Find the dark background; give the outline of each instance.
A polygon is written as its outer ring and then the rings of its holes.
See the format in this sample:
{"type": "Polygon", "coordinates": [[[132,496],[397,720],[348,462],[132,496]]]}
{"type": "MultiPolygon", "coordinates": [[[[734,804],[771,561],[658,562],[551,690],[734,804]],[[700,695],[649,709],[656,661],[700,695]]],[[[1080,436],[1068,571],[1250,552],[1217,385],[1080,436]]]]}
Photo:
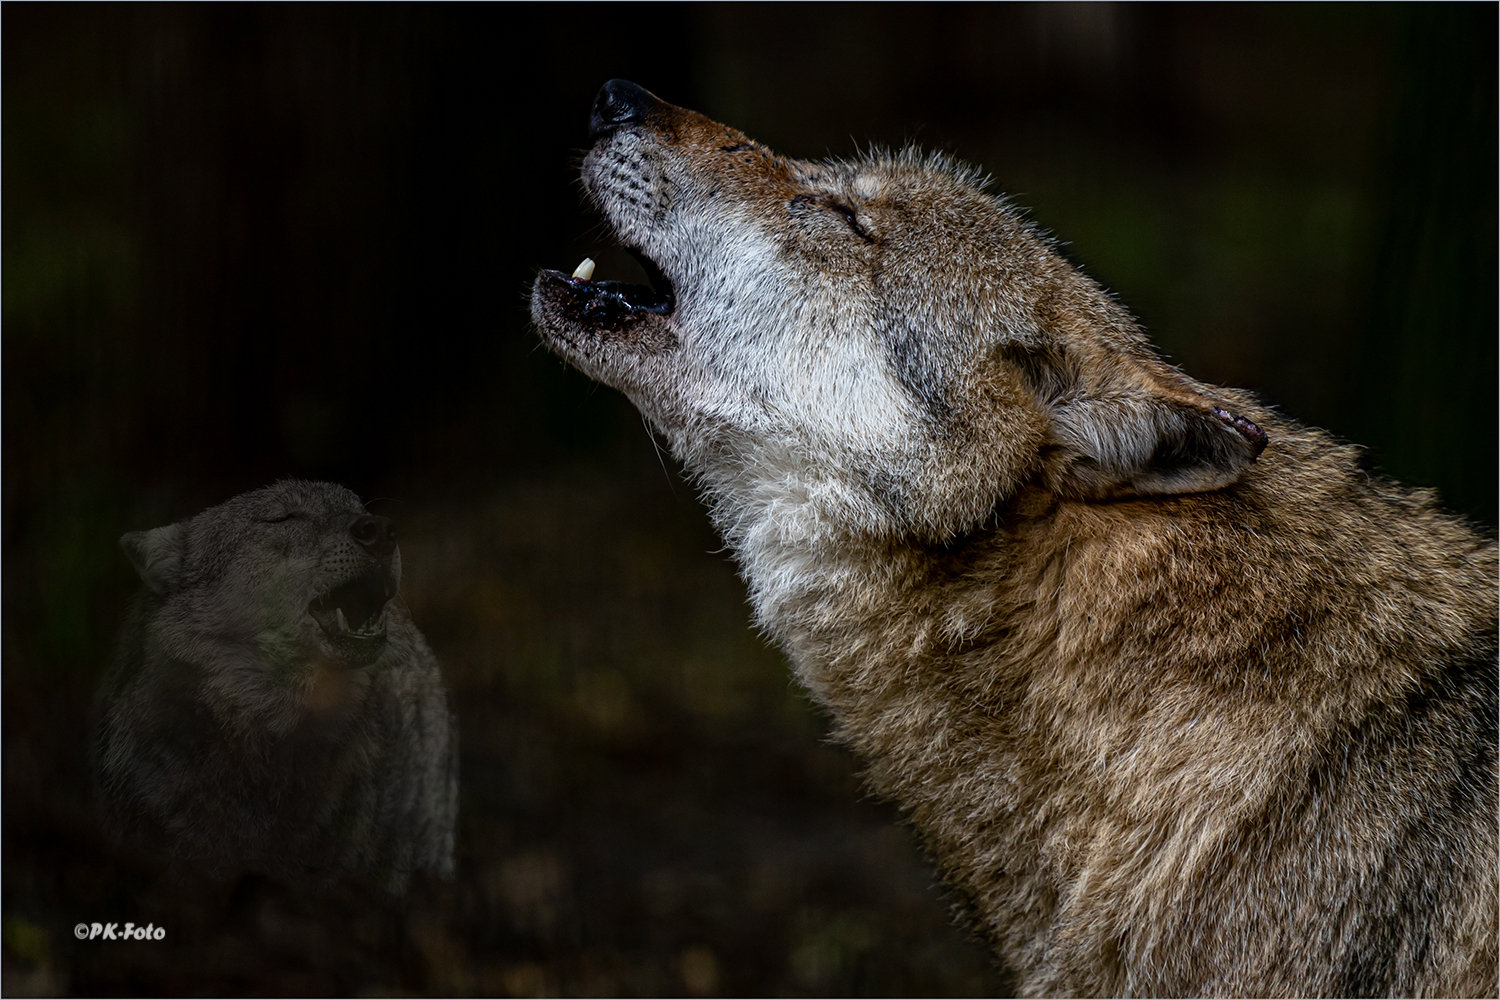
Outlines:
{"type": "Polygon", "coordinates": [[[892,809],[863,797],[854,759],[825,742],[827,724],[748,625],[743,590],[691,492],[622,397],[561,366],[528,331],[526,295],[534,270],[596,258],[603,278],[633,275],[581,204],[575,174],[593,93],[615,75],[737,126],[781,152],[810,158],[915,142],[980,163],[1097,278],[1119,293],[1170,356],[1197,378],[1251,388],[1290,414],[1370,447],[1371,467],[1427,487],[1493,531],[1497,493],[1496,6],[871,5],[127,6],[7,4],[3,13],[3,990],[21,993],[990,994],[1007,989],[1003,972],[948,922],[940,887],[892,809]],[[322,893],[250,877],[229,883],[164,881],[148,860],[115,852],[96,830],[85,763],[89,705],[135,579],[115,540],[288,475],[342,481],[401,523],[406,596],[452,687],[464,744],[458,879],[420,882],[400,901],[353,884],[322,893]],[[159,944],[75,942],[71,926],[94,921],[153,921],[169,931],[159,944]]]}

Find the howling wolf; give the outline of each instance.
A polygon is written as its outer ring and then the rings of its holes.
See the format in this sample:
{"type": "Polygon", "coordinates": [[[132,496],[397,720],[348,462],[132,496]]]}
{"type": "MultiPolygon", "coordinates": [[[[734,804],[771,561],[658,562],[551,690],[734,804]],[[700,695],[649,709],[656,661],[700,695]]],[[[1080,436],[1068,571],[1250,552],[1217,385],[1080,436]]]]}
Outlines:
{"type": "Polygon", "coordinates": [[[583,177],[587,191],[654,288],[544,270],[533,285],[532,316],[548,346],[586,373],[628,394],[698,480],[747,580],[758,624],[786,650],[801,680],[835,717],[839,736],[866,758],[873,787],[900,805],[945,873],[965,917],[1018,974],[1026,995],[1492,995],[1497,979],[1497,548],[1423,494],[1363,473],[1354,448],[1277,415],[1243,392],[1199,383],[1161,360],[1126,311],[965,167],[912,152],[833,162],[795,161],[625,81],[610,81],[595,100],[583,177]]]}
{"type": "Polygon", "coordinates": [[[344,871],[364,870],[389,889],[400,890],[413,869],[451,874],[457,799],[456,732],[436,660],[396,595],[402,573],[394,523],[367,513],[356,495],[337,485],[287,480],[234,498],[181,523],[127,534],[120,541],[145,584],[122,633],[116,656],[100,692],[94,763],[107,827],[118,837],[223,874],[246,868],[326,882],[344,871]]]}

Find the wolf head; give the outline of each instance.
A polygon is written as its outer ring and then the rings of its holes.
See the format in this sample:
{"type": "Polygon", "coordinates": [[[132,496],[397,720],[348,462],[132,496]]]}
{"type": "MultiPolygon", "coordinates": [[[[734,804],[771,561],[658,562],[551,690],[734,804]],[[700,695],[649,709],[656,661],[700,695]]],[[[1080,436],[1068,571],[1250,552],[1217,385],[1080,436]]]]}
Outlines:
{"type": "Polygon", "coordinates": [[[941,542],[976,525],[1020,484],[1034,477],[1063,497],[1095,499],[1214,490],[1235,482],[1266,445],[1263,430],[1158,358],[1127,313],[966,168],[912,152],[812,163],[781,157],[737,131],[617,79],[605,85],[595,103],[583,176],[586,190],[624,244],[644,265],[654,289],[544,270],[533,285],[532,317],[550,347],[593,377],[625,392],[708,487],[731,542],[760,523],[797,536],[906,534],[941,542]]]}
{"type": "Polygon", "coordinates": [[[387,645],[388,605],[399,587],[401,570],[394,525],[388,518],[367,515],[357,496],[337,485],[289,480],[236,497],[183,522],[156,529],[126,533],[120,542],[157,604],[151,623],[158,641],[174,654],[192,663],[222,662],[228,650],[242,650],[253,662],[294,671],[312,662],[325,666],[356,668],[374,663],[387,645]]]}

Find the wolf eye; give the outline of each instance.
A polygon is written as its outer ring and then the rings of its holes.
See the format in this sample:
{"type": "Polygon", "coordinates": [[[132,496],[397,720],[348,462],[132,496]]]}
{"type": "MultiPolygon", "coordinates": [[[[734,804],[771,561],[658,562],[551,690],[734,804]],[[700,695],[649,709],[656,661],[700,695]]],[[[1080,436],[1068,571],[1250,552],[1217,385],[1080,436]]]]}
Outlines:
{"type": "Polygon", "coordinates": [[[794,196],[791,200],[790,205],[794,212],[800,209],[822,206],[829,209],[841,216],[852,232],[867,243],[874,243],[873,237],[859,224],[854,210],[845,204],[818,196],[804,193],[794,196]]]}
{"type": "Polygon", "coordinates": [[[838,202],[828,202],[829,207],[842,216],[845,221],[853,232],[866,242],[873,242],[872,238],[857,220],[854,210],[846,205],[838,202]]]}
{"type": "Polygon", "coordinates": [[[276,515],[267,517],[260,519],[260,523],[269,524],[279,524],[296,518],[299,516],[296,512],[285,511],[276,515]]]}

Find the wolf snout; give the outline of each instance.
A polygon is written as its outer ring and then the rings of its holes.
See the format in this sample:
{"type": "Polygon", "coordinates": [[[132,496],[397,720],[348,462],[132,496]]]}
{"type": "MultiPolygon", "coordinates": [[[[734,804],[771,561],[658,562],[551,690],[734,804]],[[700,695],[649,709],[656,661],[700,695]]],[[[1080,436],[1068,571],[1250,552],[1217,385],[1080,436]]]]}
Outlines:
{"type": "Polygon", "coordinates": [[[623,125],[643,120],[650,111],[663,103],[654,95],[628,80],[613,79],[604,84],[595,99],[590,118],[590,140],[593,141],[623,125]]]}
{"type": "Polygon", "coordinates": [[[357,543],[374,557],[383,560],[388,559],[396,549],[397,535],[394,523],[390,518],[376,515],[362,515],[353,522],[350,529],[350,534],[357,543]]]}

